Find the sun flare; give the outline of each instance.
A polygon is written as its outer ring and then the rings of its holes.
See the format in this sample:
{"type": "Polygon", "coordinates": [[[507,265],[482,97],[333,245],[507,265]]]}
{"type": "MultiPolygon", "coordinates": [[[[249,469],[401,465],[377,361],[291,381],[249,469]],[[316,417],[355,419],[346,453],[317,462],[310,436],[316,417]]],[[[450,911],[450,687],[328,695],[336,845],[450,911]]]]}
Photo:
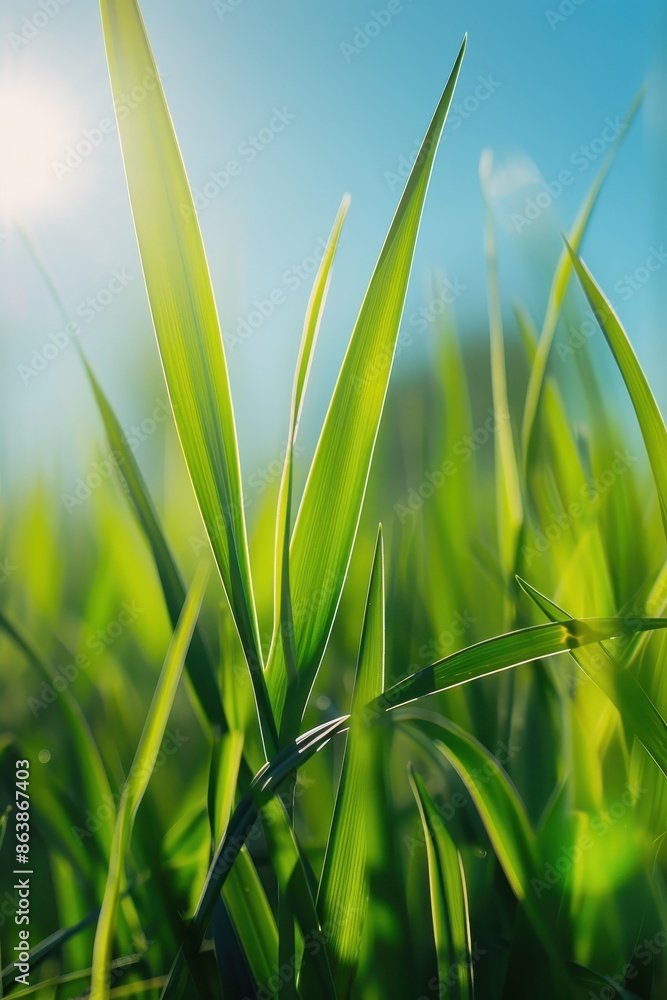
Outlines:
{"type": "Polygon", "coordinates": [[[62,153],[73,128],[72,116],[65,102],[58,99],[57,94],[43,85],[6,83],[0,86],[0,206],[4,215],[25,215],[36,209],[41,211],[62,197],[62,188],[53,169],[53,163],[62,153]]]}

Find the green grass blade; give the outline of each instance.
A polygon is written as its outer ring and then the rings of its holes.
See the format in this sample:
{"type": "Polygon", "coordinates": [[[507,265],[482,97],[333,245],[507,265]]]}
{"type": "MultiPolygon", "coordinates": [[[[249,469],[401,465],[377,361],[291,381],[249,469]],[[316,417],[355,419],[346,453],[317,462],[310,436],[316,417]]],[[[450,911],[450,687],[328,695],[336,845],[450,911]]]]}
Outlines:
{"type": "Polygon", "coordinates": [[[341,999],[350,995],[359,959],[361,940],[368,902],[368,882],[366,868],[367,842],[366,808],[372,808],[373,753],[378,750],[372,734],[361,717],[358,725],[354,725],[354,712],[382,693],[384,684],[385,622],[383,539],[379,530],[364,617],[352,704],[353,722],[347,740],[318,894],[318,908],[322,924],[332,928],[329,939],[332,967],[337,996],[341,999]]]}
{"type": "Polygon", "coordinates": [[[266,984],[273,978],[278,962],[278,933],[275,920],[263,886],[249,852],[244,848],[239,855],[223,890],[223,896],[247,961],[257,984],[266,984]]]}
{"type": "MultiPolygon", "coordinates": [[[[531,369],[526,397],[521,436],[524,477],[529,463],[537,414],[545,379],[550,350],[572,271],[572,265],[568,254],[564,249],[559,259],[550,291],[548,303],[534,365],[531,369]]],[[[620,145],[641,105],[644,92],[639,92],[626,117],[623,130],[606,157],[569,234],[569,242],[578,252],[603,185],[620,145]]]]}
{"type": "Polygon", "coordinates": [[[492,754],[473,737],[448,720],[429,712],[406,710],[399,714],[399,718],[419,720],[410,724],[410,730],[425,749],[432,755],[434,749],[440,752],[455,769],[469,792],[486,830],[493,848],[516,898],[521,901],[534,928],[552,961],[553,972],[567,991],[568,978],[559,955],[553,931],[537,903],[531,882],[540,872],[540,856],[537,841],[529,822],[523,802],[507,774],[492,754]]]}
{"type": "MultiPolygon", "coordinates": [[[[502,313],[493,216],[488,188],[492,161],[491,153],[487,150],[483,153],[480,165],[480,175],[486,210],[486,237],[485,241],[488,273],[488,303],[491,349],[491,368],[493,405],[498,425],[494,438],[496,493],[496,507],[498,546],[502,566],[507,580],[511,580],[516,566],[517,544],[523,518],[523,509],[517,461],[512,430],[507,389],[506,369],[502,313]]],[[[506,619],[510,611],[506,607],[506,619]]]]}
{"type": "Polygon", "coordinates": [[[586,296],[611,349],[627,388],[637,417],[649,458],[657,490],[665,531],[667,535],[667,431],[664,420],[628,337],[611,305],[585,265],[578,256],[575,249],[566,240],[566,248],[586,296]]]}
{"type": "MultiPolygon", "coordinates": [[[[452,99],[465,48],[464,41],[409,178],[364,299],[335,388],[309,474],[295,524],[290,551],[290,577],[299,681],[299,709],[305,706],[331,630],[355,540],[393,359],[422,211],[438,143],[452,99]]],[[[273,708],[278,719],[282,718],[287,684],[287,673],[280,646],[274,645],[267,670],[273,708]]]]}
{"type": "Polygon", "coordinates": [[[303,402],[303,398],[309,374],[323,310],[331,278],[332,267],[342,228],[349,206],[349,196],[342,201],[317,274],[308,304],[294,382],[286,456],[280,486],[277,512],[274,598],[274,629],[273,642],[281,641],[289,685],[297,681],[297,668],[290,585],[289,548],[292,507],[293,463],[293,453],[303,402]]]}
{"type": "MultiPolygon", "coordinates": [[[[149,544],[159,576],[172,626],[175,628],[186,597],[185,586],[166,538],[144,479],[118,419],[90,366],[81,351],[82,358],[105,429],[108,441],[128,497],[149,544]]],[[[224,734],[228,729],[212,658],[199,625],[194,630],[186,661],[188,676],[199,703],[210,724],[218,727],[224,734]]]]}
{"type": "Polygon", "coordinates": [[[667,618],[609,618],[570,619],[562,622],[528,627],[483,641],[450,655],[396,683],[362,710],[368,719],[422,697],[532,661],[619,636],[628,636],[638,633],[667,627],[667,618]]]}
{"type": "Polygon", "coordinates": [[[106,886],[95,937],[91,983],[91,997],[95,1000],[107,1000],[109,993],[111,955],[119,897],[123,883],[125,859],[130,845],[135,815],[147,788],[162,741],[178,685],[190,640],[203,598],[209,571],[200,568],[188,595],[176,630],[173,635],[143,729],[131,769],[122,789],[116,822],[106,886]]]}
{"type": "MultiPolygon", "coordinates": [[[[600,644],[599,651],[588,648],[571,651],[572,656],[588,678],[600,688],[615,706],[630,730],[643,745],[663,773],[667,777],[667,724],[658,710],[632,671],[622,667],[604,646],[600,644]]],[[[519,580],[520,586],[551,621],[565,621],[569,616],[561,608],[523,580],[519,580]]]]}
{"type": "Polygon", "coordinates": [[[145,29],[135,0],[101,0],[105,44],[113,93],[119,107],[123,96],[141,83],[146,98],[127,116],[118,115],[118,126],[131,205],[147,291],[161,359],[180,442],[204,522],[252,674],[265,745],[270,753],[277,739],[265,687],[257,621],[251,582],[237,442],[230,388],[219,323],[200,230],[185,170],[145,29]]]}
{"type": "MultiPolygon", "coordinates": [[[[452,986],[451,995],[455,1000],[472,1000],[472,988],[471,937],[465,876],[461,856],[446,829],[419,775],[410,768],[410,779],[422,822],[427,852],[431,906],[439,978],[441,982],[452,986]],[[456,972],[452,983],[452,973],[455,968],[456,972]]],[[[443,998],[449,989],[446,985],[439,995],[443,998]]]]}

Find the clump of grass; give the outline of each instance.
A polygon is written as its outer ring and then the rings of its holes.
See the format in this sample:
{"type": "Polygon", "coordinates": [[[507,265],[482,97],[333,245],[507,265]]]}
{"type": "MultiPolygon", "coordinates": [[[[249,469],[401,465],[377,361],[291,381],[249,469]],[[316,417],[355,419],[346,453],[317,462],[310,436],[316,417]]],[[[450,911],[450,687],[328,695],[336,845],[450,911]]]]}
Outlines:
{"type": "MultiPolygon", "coordinates": [[[[663,996],[667,980],[664,925],[667,903],[661,847],[667,808],[667,697],[661,667],[666,619],[667,430],[628,337],[578,253],[612,158],[591,188],[557,266],[540,334],[520,304],[516,312],[528,387],[521,407],[509,390],[492,208],[487,199],[491,400],[497,420],[492,464],[468,454],[453,478],[419,510],[419,527],[393,519],[388,565],[383,532],[373,519],[394,482],[387,472],[381,426],[391,370],[375,360],[393,357],[432,166],[463,61],[464,40],[397,209],[357,317],[302,494],[294,496],[294,450],[305,391],[348,200],[342,202],[308,304],[288,421],[288,446],[265,551],[273,581],[273,632],[267,658],[263,656],[252,576],[233,407],[222,340],[197,215],[161,87],[119,124],[127,181],[152,316],[178,439],[219,580],[219,607],[200,610],[206,570],[200,567],[187,597],[179,560],[103,386],[83,359],[126,497],[99,496],[90,529],[105,547],[124,545],[131,566],[165,608],[173,634],[154,696],[146,641],[110,654],[87,694],[66,687],[51,716],[69,753],[54,787],[37,776],[34,791],[40,854],[52,875],[32,956],[36,985],[16,991],[13,966],[3,969],[3,988],[15,995],[183,997],[477,997],[663,996]],[[607,415],[587,347],[577,355],[592,430],[582,442],[547,363],[575,273],[620,369],[645,444],[649,468],[612,472],[623,437],[607,415]],[[199,729],[184,761],[167,761],[168,780],[154,772],[171,713],[199,729]],[[432,655],[431,641],[456,612],[457,638],[432,655]],[[334,711],[323,722],[312,689],[325,678],[334,711]],[[84,695],[96,724],[90,727],[79,701],[84,695]],[[176,697],[185,664],[187,700],[176,697]],[[101,820],[100,799],[113,802],[101,820]]],[[[424,435],[427,454],[451,456],[473,434],[476,394],[451,322],[441,330],[441,397],[422,428],[403,416],[404,437],[424,435]]],[[[154,62],[136,1],[102,0],[104,35],[113,91],[127,92],[154,62]]],[[[61,640],[32,639],[13,608],[0,613],[0,626],[17,663],[28,661],[42,684],[55,684],[55,661],[69,654],[61,640]]],[[[82,585],[69,602],[83,620],[97,611],[82,585]]],[[[28,754],[44,730],[15,737],[28,754]]],[[[486,192],[491,157],[485,153],[480,175],[486,192]]],[[[10,765],[10,738],[3,749],[4,778],[10,765]]]]}

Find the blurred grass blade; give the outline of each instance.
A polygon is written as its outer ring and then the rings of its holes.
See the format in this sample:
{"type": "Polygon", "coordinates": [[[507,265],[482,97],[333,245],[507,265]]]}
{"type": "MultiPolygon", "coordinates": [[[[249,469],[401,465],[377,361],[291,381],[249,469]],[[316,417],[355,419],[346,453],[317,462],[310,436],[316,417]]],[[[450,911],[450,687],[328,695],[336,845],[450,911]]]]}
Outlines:
{"type": "MultiPolygon", "coordinates": [[[[529,465],[537,414],[543,388],[551,346],[571,276],[572,266],[568,253],[565,249],[560,256],[551,287],[545,317],[534,363],[531,369],[526,397],[521,436],[524,479],[529,465]]],[[[621,143],[642,103],[643,95],[642,90],[635,99],[623,123],[623,129],[608,153],[569,234],[569,242],[577,252],[584,237],[599,195],[621,143]]]]}
{"type": "Polygon", "coordinates": [[[293,465],[293,451],[303,403],[303,398],[309,374],[323,310],[331,278],[332,267],[342,228],[349,206],[349,197],[345,196],[341,204],[318,271],[308,304],[294,382],[286,456],[280,485],[277,512],[274,599],[274,642],[281,640],[288,682],[291,686],[297,682],[297,669],[290,587],[289,550],[292,509],[293,465]]]}
{"type": "MultiPolygon", "coordinates": [[[[600,644],[599,651],[588,648],[571,650],[572,656],[584,672],[605,694],[616,707],[625,723],[667,777],[667,724],[660,713],[631,670],[624,670],[604,646],[600,644]]],[[[561,608],[523,580],[519,579],[520,586],[551,621],[565,621],[569,616],[561,608]]]]}
{"type": "Polygon", "coordinates": [[[465,876],[461,856],[445,827],[419,775],[410,768],[410,779],[422,822],[427,852],[431,906],[439,979],[445,985],[441,997],[445,995],[450,985],[453,1000],[472,1000],[472,970],[471,953],[472,947],[465,876]]]}
{"type": "MultiPolygon", "coordinates": [[[[113,456],[130,501],[151,549],[162,587],[172,627],[175,628],[186,598],[186,591],[172,552],[166,539],[146,484],[117,417],[84,355],[80,352],[104,425],[113,456]]],[[[217,726],[224,734],[228,729],[212,658],[199,625],[194,630],[186,661],[188,676],[202,710],[212,726],[217,726]]]]}
{"type": "Polygon", "coordinates": [[[95,936],[91,990],[92,1000],[107,1000],[109,993],[109,976],[118,902],[124,878],[125,859],[130,845],[135,815],[147,788],[160,748],[180,678],[190,640],[203,598],[209,571],[200,566],[187,598],[177,627],[173,635],[143,729],[132,766],[122,789],[114,833],[106,887],[95,936]]]}
{"type": "MultiPolygon", "coordinates": [[[[507,391],[506,366],[501,303],[493,216],[489,189],[492,161],[491,150],[485,150],[480,161],[480,176],[486,211],[486,236],[485,243],[488,273],[488,303],[491,355],[492,392],[495,421],[497,425],[494,441],[498,548],[506,580],[510,581],[516,568],[517,545],[523,517],[523,510],[517,460],[514,444],[507,391]]],[[[506,598],[506,625],[510,624],[510,609],[506,598]]]]}
{"type": "Polygon", "coordinates": [[[380,528],[377,539],[363,624],[352,704],[352,725],[348,734],[318,895],[318,909],[323,926],[331,928],[329,942],[333,974],[337,996],[342,999],[350,995],[359,959],[361,941],[368,903],[368,880],[366,868],[367,842],[367,809],[372,807],[373,756],[379,745],[361,716],[355,717],[354,712],[382,693],[384,681],[385,628],[384,599],[384,560],[382,532],[380,528]]]}
{"type": "Polygon", "coordinates": [[[113,93],[117,107],[122,105],[123,96],[140,85],[145,98],[127,115],[118,115],[118,126],[129,193],[148,297],[171,404],[182,449],[205,525],[250,668],[267,752],[272,752],[277,739],[266,692],[250,572],[238,451],[231,395],[220,330],[203,243],[189,185],[162,88],[136,0],[101,0],[105,44],[113,93]]]}
{"type": "MultiPolygon", "coordinates": [[[[397,339],[423,206],[439,139],[444,126],[465,51],[465,38],[412,170],[368,288],[341,369],[322,430],[295,523],[290,552],[290,578],[299,682],[298,710],[303,711],[317,673],[332,625],[351,557],[360,517],[397,339]]],[[[276,719],[282,719],[288,678],[281,645],[274,643],[268,666],[268,681],[276,719]]]]}
{"type": "Polygon", "coordinates": [[[577,255],[576,251],[566,240],[566,248],[590,305],[611,349],[627,388],[637,417],[648,455],[657,489],[664,527],[667,535],[667,430],[661,413],[629,339],[611,305],[585,265],[577,255]]]}

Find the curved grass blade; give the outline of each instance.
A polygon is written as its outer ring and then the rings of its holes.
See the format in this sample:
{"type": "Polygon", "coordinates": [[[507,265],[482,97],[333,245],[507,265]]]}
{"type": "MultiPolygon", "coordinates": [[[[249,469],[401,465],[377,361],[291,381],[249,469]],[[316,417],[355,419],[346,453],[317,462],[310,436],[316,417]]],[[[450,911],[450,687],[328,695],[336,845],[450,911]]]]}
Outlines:
{"type": "MultiPolygon", "coordinates": [[[[545,378],[550,350],[572,271],[572,265],[568,254],[564,249],[559,259],[550,290],[548,303],[534,364],[531,369],[525,404],[521,437],[524,480],[529,464],[536,420],[545,378]]],[[[607,155],[569,234],[569,242],[578,252],[603,185],[620,145],[641,105],[643,94],[642,90],[635,99],[625,119],[621,133],[607,155]]]]}
{"type": "MultiPolygon", "coordinates": [[[[624,669],[601,643],[598,651],[587,648],[570,651],[572,656],[588,678],[598,686],[616,707],[628,728],[642,744],[667,778],[667,724],[660,713],[631,670],[624,669]]],[[[517,580],[525,592],[551,621],[565,621],[568,614],[521,578],[517,580]]]]}
{"type": "Polygon", "coordinates": [[[591,307],[611,349],[627,388],[637,417],[649,458],[657,490],[664,527],[667,535],[667,428],[647,380],[625,331],[611,305],[585,265],[578,256],[575,249],[566,240],[566,249],[591,307]]]}
{"type": "Polygon", "coordinates": [[[95,1000],[107,1000],[109,993],[111,953],[119,898],[124,878],[125,858],[130,845],[135,815],[147,788],[162,741],[180,678],[190,640],[203,598],[209,571],[200,567],[188,595],[176,630],[173,635],[143,729],[131,769],[122,789],[115,828],[105,891],[95,936],[91,985],[91,997],[95,1000]]]}
{"type": "Polygon", "coordinates": [[[439,982],[448,984],[440,994],[443,998],[451,985],[451,996],[456,1000],[471,1000],[473,995],[472,948],[466,882],[461,856],[443,824],[419,774],[410,767],[410,780],[421,817],[427,852],[432,917],[438,967],[439,982]],[[452,982],[452,972],[455,968],[456,974],[452,982]]]}
{"type": "Polygon", "coordinates": [[[372,780],[378,745],[363,719],[353,713],[382,693],[384,685],[385,636],[384,563],[382,529],[378,533],[363,624],[352,704],[352,723],[347,739],[327,847],[318,892],[318,909],[323,926],[331,928],[328,938],[336,995],[342,1000],[350,995],[357,968],[368,902],[368,881],[366,866],[368,831],[367,811],[373,807],[372,780]]]}
{"type": "MultiPolygon", "coordinates": [[[[185,601],[186,593],[182,578],[164,533],[144,479],[116,415],[82,351],[79,351],[99,409],[114,459],[131,504],[151,549],[162,587],[172,627],[175,628],[185,601]]],[[[186,660],[188,676],[199,703],[210,725],[218,727],[222,734],[229,730],[225,716],[212,658],[200,627],[196,625],[186,660]]]]}
{"type": "MultiPolygon", "coordinates": [[[[311,366],[313,353],[330,282],[332,267],[342,228],[351,200],[345,195],[340,207],[317,274],[308,304],[294,382],[286,456],[280,485],[277,511],[274,600],[274,629],[273,642],[281,641],[289,689],[297,684],[298,678],[290,584],[289,547],[292,507],[293,465],[293,451],[299,424],[305,390],[311,366]]],[[[289,696],[286,704],[292,704],[289,696]]]]}
{"type": "Polygon", "coordinates": [[[266,752],[274,751],[277,737],[265,686],[256,612],[252,590],[235,424],[228,374],[208,267],[192,196],[162,88],[136,0],[101,0],[104,38],[112,88],[117,107],[122,104],[122,95],[141,85],[146,98],[127,115],[118,115],[118,126],[129,193],[144,277],[164,373],[182,450],[225,590],[233,613],[252,677],[266,752]]]}
{"type": "MultiPolygon", "coordinates": [[[[290,548],[290,577],[299,684],[298,709],[302,712],[315,679],[333,622],[352,553],[360,517],[406,294],[419,225],[438,142],[444,126],[464,54],[465,38],[412,170],[361,307],[328,410],[298,512],[290,548]]],[[[282,719],[287,686],[287,672],[280,644],[274,644],[266,670],[276,720],[282,719]]]]}

